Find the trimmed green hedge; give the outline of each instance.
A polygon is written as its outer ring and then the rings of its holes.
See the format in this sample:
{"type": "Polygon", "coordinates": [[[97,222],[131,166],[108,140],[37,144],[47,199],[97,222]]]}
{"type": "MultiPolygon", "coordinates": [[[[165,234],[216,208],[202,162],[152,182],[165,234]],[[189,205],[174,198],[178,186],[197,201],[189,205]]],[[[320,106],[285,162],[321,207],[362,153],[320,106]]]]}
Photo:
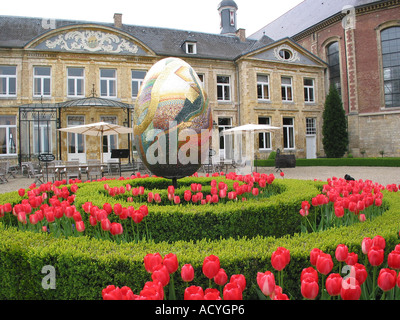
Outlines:
{"type": "MultiPolygon", "coordinates": [[[[238,201],[222,200],[216,204],[203,205],[195,204],[186,204],[182,194],[189,188],[191,183],[204,183],[203,190],[204,194],[210,194],[210,183],[212,179],[225,182],[232,191],[233,181],[223,178],[186,178],[180,180],[175,193],[181,197],[181,205],[168,205],[148,204],[149,214],[145,219],[146,227],[152,239],[156,242],[166,241],[171,242],[180,240],[185,241],[206,239],[215,240],[223,238],[254,237],[258,235],[265,236],[282,236],[300,231],[300,216],[291,214],[297,211],[303,200],[310,200],[320,192],[310,182],[288,180],[284,181],[276,179],[271,185],[267,185],[265,192],[273,194],[268,197],[254,197],[246,195],[248,201],[242,202],[241,195],[238,201]]],[[[87,216],[81,208],[85,202],[90,201],[95,205],[101,207],[108,201],[113,207],[115,203],[119,203],[124,207],[131,206],[137,208],[147,202],[126,202],[127,195],[110,197],[104,189],[103,182],[88,185],[82,184],[78,190],[75,205],[81,212],[82,216],[87,216]]],[[[162,199],[167,199],[167,190],[170,180],[158,178],[149,178],[130,180],[122,184],[129,183],[132,187],[145,186],[145,193],[142,199],[147,199],[148,192],[159,192],[162,199]],[[162,188],[153,189],[159,181],[162,188]]],[[[132,230],[130,221],[122,221],[124,230],[132,230]]],[[[120,181],[109,182],[110,187],[117,185],[121,185],[120,181]]],[[[141,234],[145,231],[145,226],[142,222],[139,226],[141,234]]]]}
{"type": "MultiPolygon", "coordinates": [[[[296,166],[353,166],[366,166],[389,167],[400,167],[400,158],[391,158],[386,158],[328,158],[306,159],[296,159],[296,166]]],[[[275,167],[275,160],[268,159],[264,160],[255,160],[254,165],[260,167],[275,167]]]]}
{"type": "MultiPolygon", "coordinates": [[[[117,286],[130,286],[135,293],[139,293],[145,282],[151,279],[144,269],[143,260],[145,254],[159,252],[162,256],[171,252],[177,255],[180,265],[191,263],[195,269],[195,279],[191,284],[208,287],[208,281],[202,273],[201,269],[204,258],[212,253],[220,258],[222,268],[230,275],[240,273],[245,275],[248,287],[244,292],[244,299],[257,299],[256,284],[257,272],[273,271],[270,261],[271,256],[278,246],[282,246],[290,250],[291,258],[289,265],[285,268],[284,291],[292,299],[301,299],[300,288],[300,274],[302,269],[310,266],[309,253],[315,246],[334,256],[335,247],[340,243],[346,244],[351,251],[357,252],[362,262],[361,242],[364,237],[373,237],[378,234],[384,237],[386,241],[385,258],[398,242],[400,219],[400,194],[384,191],[384,205],[387,209],[383,215],[371,221],[311,234],[296,234],[279,237],[263,236],[217,239],[207,239],[184,241],[173,241],[129,243],[118,244],[114,242],[97,240],[86,237],[73,237],[66,239],[57,239],[47,234],[17,231],[14,227],[6,228],[0,224],[0,299],[56,299],[60,300],[101,299],[101,290],[111,283],[117,286]],[[42,268],[48,264],[56,269],[56,289],[43,289],[42,280],[47,275],[42,273],[42,268]]],[[[277,219],[286,219],[291,216],[299,216],[298,209],[282,216],[285,206],[296,203],[301,197],[302,190],[307,189],[304,193],[304,198],[320,191],[321,183],[298,181],[285,179],[273,181],[279,185],[287,189],[276,197],[281,199],[275,202],[277,219]],[[290,187],[295,189],[297,184],[296,196],[286,193],[286,201],[283,196],[290,187]]],[[[183,299],[184,286],[178,272],[174,275],[177,298],[183,299]]],[[[339,267],[335,265],[334,270],[339,267]]]]}

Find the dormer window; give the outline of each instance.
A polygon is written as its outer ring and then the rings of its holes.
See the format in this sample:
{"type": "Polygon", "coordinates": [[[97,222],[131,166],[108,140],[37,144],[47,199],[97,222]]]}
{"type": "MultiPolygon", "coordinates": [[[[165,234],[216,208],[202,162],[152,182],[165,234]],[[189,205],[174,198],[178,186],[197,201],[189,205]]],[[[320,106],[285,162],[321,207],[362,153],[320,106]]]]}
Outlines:
{"type": "Polygon", "coordinates": [[[196,42],[192,41],[185,41],[184,45],[183,46],[185,53],[190,54],[197,54],[197,46],[196,42]]]}

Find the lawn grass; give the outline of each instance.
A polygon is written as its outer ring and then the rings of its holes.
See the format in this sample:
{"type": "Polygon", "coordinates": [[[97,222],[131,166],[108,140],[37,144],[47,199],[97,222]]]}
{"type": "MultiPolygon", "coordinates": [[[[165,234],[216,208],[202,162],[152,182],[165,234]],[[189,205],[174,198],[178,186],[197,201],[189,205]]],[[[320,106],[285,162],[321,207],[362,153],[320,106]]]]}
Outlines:
{"type": "MultiPolygon", "coordinates": [[[[296,166],[354,166],[360,166],[393,167],[400,167],[400,157],[378,157],[374,158],[328,158],[306,159],[296,159],[296,166]]],[[[255,160],[254,166],[261,167],[275,167],[275,159],[268,159],[266,160],[255,160]]]]}

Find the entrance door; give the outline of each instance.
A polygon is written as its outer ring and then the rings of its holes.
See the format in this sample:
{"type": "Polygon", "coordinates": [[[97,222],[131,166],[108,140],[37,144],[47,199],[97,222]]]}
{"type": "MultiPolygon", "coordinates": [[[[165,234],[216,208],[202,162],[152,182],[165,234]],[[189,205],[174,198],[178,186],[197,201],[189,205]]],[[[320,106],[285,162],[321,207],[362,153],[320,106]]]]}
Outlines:
{"type": "Polygon", "coordinates": [[[306,155],[307,159],[314,159],[317,157],[316,154],[316,135],[310,135],[306,136],[306,155]]]}
{"type": "Polygon", "coordinates": [[[230,135],[224,135],[222,132],[225,130],[232,128],[232,119],[230,118],[218,118],[219,140],[219,153],[220,159],[232,159],[232,136],[230,135]]]}
{"type": "MultiPolygon", "coordinates": [[[[104,134],[102,143],[103,161],[104,163],[108,162],[111,158],[111,151],[118,148],[118,135],[105,135],[104,134]]],[[[112,124],[117,124],[117,117],[111,116],[103,116],[105,117],[101,117],[100,121],[112,124]]]]}
{"type": "MultiPolygon", "coordinates": [[[[68,161],[78,161],[81,163],[86,163],[85,137],[81,134],[72,133],[68,133],[67,142],[68,140],[68,161]]],[[[85,121],[84,116],[67,116],[67,126],[72,126],[83,125],[85,121]]]]}

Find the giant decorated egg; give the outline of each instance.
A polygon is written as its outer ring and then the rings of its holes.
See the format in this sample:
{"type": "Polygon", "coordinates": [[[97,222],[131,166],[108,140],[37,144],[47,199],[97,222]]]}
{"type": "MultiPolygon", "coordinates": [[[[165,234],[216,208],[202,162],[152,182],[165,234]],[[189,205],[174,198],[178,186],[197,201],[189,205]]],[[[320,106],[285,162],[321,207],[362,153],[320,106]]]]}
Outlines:
{"type": "Polygon", "coordinates": [[[134,143],[139,156],[148,169],[155,175],[166,178],[177,179],[192,175],[197,171],[208,155],[209,145],[212,127],[212,117],[206,93],[198,76],[192,67],[182,59],[176,58],[165,58],[154,64],[148,72],[140,88],[136,102],[133,116],[134,126],[134,143]]]}

